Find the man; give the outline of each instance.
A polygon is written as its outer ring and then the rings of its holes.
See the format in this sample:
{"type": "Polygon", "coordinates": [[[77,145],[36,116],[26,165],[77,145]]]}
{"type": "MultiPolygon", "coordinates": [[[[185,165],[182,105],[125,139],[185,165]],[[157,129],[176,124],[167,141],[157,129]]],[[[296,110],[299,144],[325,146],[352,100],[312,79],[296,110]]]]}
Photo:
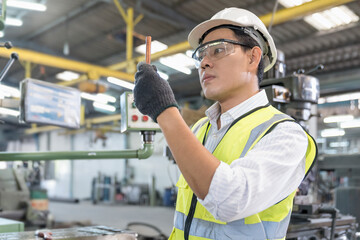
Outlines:
{"type": "Polygon", "coordinates": [[[201,86],[206,97],[217,102],[206,111],[207,118],[201,120],[193,126],[194,135],[187,126],[179,113],[175,99],[168,83],[160,78],[153,66],[140,63],[135,78],[134,96],[136,105],[141,112],[148,115],[158,122],[182,174],[177,184],[178,188],[174,226],[170,239],[284,239],[289,222],[293,199],[296,190],[312,164],[316,155],[316,146],[314,141],[293,119],[270,106],[264,90],[259,91],[259,83],[262,79],[262,74],[273,66],[276,60],[276,48],[270,35],[259,18],[247,10],[235,8],[227,8],[214,15],[211,19],[200,24],[191,31],[188,37],[191,46],[196,48],[193,55],[199,73],[201,86]]]}

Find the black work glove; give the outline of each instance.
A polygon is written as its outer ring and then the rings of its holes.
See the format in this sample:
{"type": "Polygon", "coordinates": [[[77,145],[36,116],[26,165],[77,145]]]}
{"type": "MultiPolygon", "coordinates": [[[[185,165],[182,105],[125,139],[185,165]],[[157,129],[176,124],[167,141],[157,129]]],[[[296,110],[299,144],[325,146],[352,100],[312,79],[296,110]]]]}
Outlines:
{"type": "Polygon", "coordinates": [[[157,117],[166,109],[170,107],[175,107],[179,108],[174,96],[173,92],[168,82],[160,77],[155,66],[141,62],[137,66],[138,70],[135,75],[135,86],[133,90],[135,104],[136,106],[142,114],[150,116],[157,123],[157,117]]]}

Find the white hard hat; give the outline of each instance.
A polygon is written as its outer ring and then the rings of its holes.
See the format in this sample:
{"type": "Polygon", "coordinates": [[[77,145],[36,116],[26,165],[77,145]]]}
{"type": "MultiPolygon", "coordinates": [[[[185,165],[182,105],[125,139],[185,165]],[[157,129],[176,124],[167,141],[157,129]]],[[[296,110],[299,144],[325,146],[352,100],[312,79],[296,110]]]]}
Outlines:
{"type": "Polygon", "coordinates": [[[264,71],[265,72],[272,68],[276,61],[277,55],[276,47],[272,38],[263,22],[254,14],[248,10],[232,7],[231,8],[227,8],[217,13],[209,20],[203,22],[198,25],[190,32],[188,36],[188,40],[190,44],[194,49],[198,47],[199,43],[199,39],[202,37],[205,32],[217,26],[224,25],[232,25],[241,27],[245,27],[245,33],[249,34],[255,40],[259,43],[263,55],[265,68],[264,71]]]}

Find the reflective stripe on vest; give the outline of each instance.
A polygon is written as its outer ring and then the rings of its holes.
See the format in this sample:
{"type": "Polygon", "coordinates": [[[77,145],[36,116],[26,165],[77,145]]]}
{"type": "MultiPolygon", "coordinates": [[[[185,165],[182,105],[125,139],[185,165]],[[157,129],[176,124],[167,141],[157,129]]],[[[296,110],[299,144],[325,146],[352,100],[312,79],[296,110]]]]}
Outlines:
{"type": "Polygon", "coordinates": [[[248,151],[252,148],[255,142],[261,135],[266,133],[265,131],[271,126],[275,123],[285,119],[288,120],[289,118],[287,115],[283,114],[276,114],[269,120],[265,122],[254,128],[251,132],[248,140],[240,156],[240,158],[245,156],[248,151]]]}
{"type": "MultiPolygon", "coordinates": [[[[285,237],[290,218],[293,199],[295,191],[278,203],[261,212],[245,218],[235,221],[226,223],[215,219],[200,203],[197,203],[194,217],[191,224],[189,240],[217,239],[284,239],[285,237]]],[[[264,135],[270,131],[277,124],[284,121],[294,120],[271,106],[265,106],[245,116],[233,125],[228,131],[220,142],[213,153],[214,156],[228,164],[240,157],[244,157],[264,135]]],[[[193,193],[186,182],[182,175],[177,184],[179,188],[173,231],[169,239],[184,239],[184,229],[186,217],[189,211],[191,198],[193,193]]],[[[315,141],[307,134],[309,143],[306,155],[306,172],[308,171],[315,158],[317,151],[315,141]]],[[[196,135],[200,141],[205,138],[208,120],[205,118],[200,120],[195,124],[193,129],[198,130],[196,135]]]]}
{"type": "MultiPolygon", "coordinates": [[[[263,221],[259,223],[253,224],[246,224],[244,219],[233,221],[226,224],[220,224],[199,219],[195,218],[193,219],[190,231],[190,236],[194,236],[209,239],[214,239],[218,240],[223,239],[234,239],[234,235],[238,239],[280,239],[283,237],[279,236],[279,232],[286,233],[290,219],[291,215],[291,211],[290,210],[285,219],[281,222],[263,221]],[[259,229],[267,229],[267,232],[272,234],[265,236],[264,231],[259,231],[259,229]]],[[[184,229],[186,215],[182,213],[175,211],[175,218],[174,227],[177,229],[184,229]]]]}

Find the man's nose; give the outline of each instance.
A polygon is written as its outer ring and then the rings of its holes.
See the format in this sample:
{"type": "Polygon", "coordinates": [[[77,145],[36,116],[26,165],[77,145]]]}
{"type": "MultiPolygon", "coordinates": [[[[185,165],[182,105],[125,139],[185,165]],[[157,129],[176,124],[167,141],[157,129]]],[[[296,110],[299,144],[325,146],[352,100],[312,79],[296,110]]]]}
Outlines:
{"type": "Polygon", "coordinates": [[[201,62],[200,63],[201,68],[203,68],[203,69],[207,67],[211,67],[213,66],[213,62],[211,60],[208,56],[209,55],[205,55],[201,62]]]}

